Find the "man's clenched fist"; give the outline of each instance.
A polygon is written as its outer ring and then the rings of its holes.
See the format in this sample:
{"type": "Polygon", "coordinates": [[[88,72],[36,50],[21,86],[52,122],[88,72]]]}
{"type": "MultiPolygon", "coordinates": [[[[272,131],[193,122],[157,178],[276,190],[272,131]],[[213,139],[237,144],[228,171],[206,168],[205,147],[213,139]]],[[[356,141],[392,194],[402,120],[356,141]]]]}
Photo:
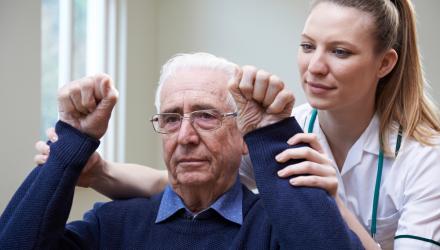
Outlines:
{"type": "Polygon", "coordinates": [[[86,134],[94,138],[99,139],[103,136],[107,129],[112,110],[116,103],[118,96],[118,92],[114,87],[111,79],[108,75],[102,74],[83,78],[72,82],[62,87],[58,92],[58,101],[59,119],[64,122],[65,122],[86,134]]]}
{"type": "Polygon", "coordinates": [[[295,99],[293,93],[286,89],[285,85],[278,77],[263,70],[259,70],[253,66],[245,66],[236,72],[236,77],[231,80],[228,84],[229,90],[233,97],[237,105],[238,116],[237,121],[238,126],[243,135],[250,132],[255,129],[270,125],[290,116],[295,99]]]}

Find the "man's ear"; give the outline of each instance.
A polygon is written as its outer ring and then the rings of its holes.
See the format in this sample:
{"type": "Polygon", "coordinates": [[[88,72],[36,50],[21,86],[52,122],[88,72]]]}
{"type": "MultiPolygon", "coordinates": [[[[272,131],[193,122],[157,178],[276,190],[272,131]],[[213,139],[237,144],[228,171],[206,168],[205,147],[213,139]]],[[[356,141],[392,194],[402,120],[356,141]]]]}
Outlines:
{"type": "Polygon", "coordinates": [[[396,64],[398,60],[398,56],[397,52],[393,49],[388,49],[383,56],[378,72],[378,77],[381,78],[385,77],[387,75],[392,71],[396,64]]]}
{"type": "Polygon", "coordinates": [[[244,139],[242,139],[242,143],[241,150],[242,155],[247,155],[249,153],[247,145],[244,139]]]}

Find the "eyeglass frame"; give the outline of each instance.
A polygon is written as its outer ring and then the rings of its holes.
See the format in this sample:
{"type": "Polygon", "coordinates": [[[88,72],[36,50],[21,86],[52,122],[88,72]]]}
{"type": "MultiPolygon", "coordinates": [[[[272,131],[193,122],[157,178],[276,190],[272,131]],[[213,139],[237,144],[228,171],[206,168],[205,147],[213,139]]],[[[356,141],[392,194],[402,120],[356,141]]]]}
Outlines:
{"type": "Polygon", "coordinates": [[[237,111],[229,112],[225,112],[221,113],[221,112],[215,109],[205,109],[203,110],[196,110],[194,111],[181,114],[179,113],[160,113],[154,114],[150,119],[151,124],[152,122],[153,129],[156,133],[163,134],[172,134],[179,131],[182,125],[183,120],[185,119],[189,119],[191,125],[195,130],[199,131],[199,129],[202,131],[213,131],[218,129],[222,127],[223,123],[223,120],[227,118],[228,117],[237,117],[238,113],[237,111]],[[191,119],[193,113],[203,112],[207,112],[205,111],[212,111],[219,114],[218,121],[219,119],[220,123],[219,126],[209,130],[201,128],[198,126],[194,126],[194,119],[191,119]],[[180,118],[180,122],[179,126],[175,131],[171,132],[160,132],[156,127],[153,122],[157,122],[159,121],[155,120],[155,116],[158,119],[157,115],[158,116],[163,115],[165,114],[178,115],[180,118]]]}

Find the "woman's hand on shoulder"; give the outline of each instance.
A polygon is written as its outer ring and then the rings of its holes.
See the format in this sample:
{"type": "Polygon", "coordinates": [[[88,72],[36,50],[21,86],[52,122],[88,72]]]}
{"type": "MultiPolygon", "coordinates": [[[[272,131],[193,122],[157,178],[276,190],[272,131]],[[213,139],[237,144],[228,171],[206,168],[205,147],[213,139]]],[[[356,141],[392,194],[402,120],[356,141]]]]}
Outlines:
{"type": "Polygon", "coordinates": [[[290,178],[289,183],[294,186],[302,186],[322,188],[328,192],[331,196],[335,198],[337,194],[338,182],[336,175],[336,169],[332,166],[331,161],[324,152],[315,134],[307,133],[299,133],[290,138],[287,143],[290,145],[295,145],[301,143],[305,143],[310,145],[310,147],[306,147],[290,148],[285,150],[276,156],[277,162],[282,163],[292,159],[303,159],[304,161],[296,164],[290,165],[279,171],[278,172],[278,176],[282,178],[290,178]]]}

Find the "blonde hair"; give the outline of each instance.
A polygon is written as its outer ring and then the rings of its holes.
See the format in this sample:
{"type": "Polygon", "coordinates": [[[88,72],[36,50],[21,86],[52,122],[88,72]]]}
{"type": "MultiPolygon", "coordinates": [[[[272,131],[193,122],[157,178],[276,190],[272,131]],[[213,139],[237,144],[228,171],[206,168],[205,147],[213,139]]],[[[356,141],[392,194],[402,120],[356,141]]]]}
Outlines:
{"type": "Polygon", "coordinates": [[[376,40],[375,51],[381,53],[393,48],[398,53],[398,60],[392,71],[380,80],[376,92],[375,107],[380,119],[380,131],[381,145],[385,152],[389,153],[388,140],[391,130],[396,123],[402,127],[405,135],[413,138],[423,144],[428,145],[433,145],[433,137],[440,134],[440,123],[439,110],[425,91],[425,86],[429,87],[424,79],[417,41],[415,13],[412,3],[408,0],[318,0],[313,3],[313,7],[322,2],[330,2],[342,6],[355,8],[371,15],[375,21],[375,30],[373,34],[376,40]]]}

